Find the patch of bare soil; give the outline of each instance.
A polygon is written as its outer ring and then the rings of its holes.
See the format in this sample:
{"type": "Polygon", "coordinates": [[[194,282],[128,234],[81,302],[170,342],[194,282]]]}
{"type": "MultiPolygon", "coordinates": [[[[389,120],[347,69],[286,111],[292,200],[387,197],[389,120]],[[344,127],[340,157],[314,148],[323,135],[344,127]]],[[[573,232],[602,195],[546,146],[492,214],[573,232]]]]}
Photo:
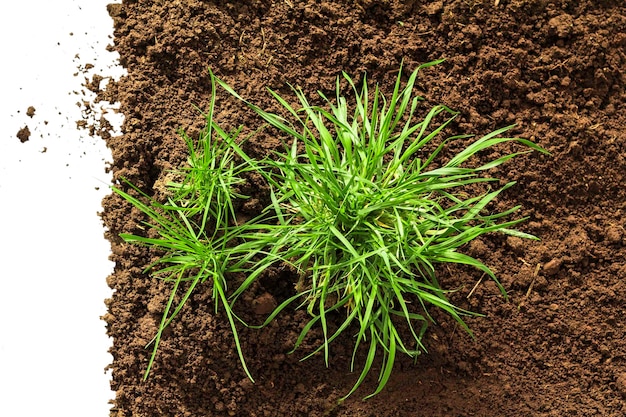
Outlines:
{"type": "MultiPolygon", "coordinates": [[[[194,136],[201,128],[204,120],[193,106],[207,107],[210,91],[208,67],[240,93],[260,106],[274,109],[265,87],[288,94],[287,82],[300,86],[312,97],[316,90],[330,91],[342,69],[360,80],[364,71],[388,91],[403,60],[407,74],[419,64],[443,57],[448,61],[421,73],[419,84],[427,104],[443,103],[461,112],[449,133],[481,134],[515,122],[517,135],[530,138],[552,152],[551,157],[532,152],[500,168],[493,175],[519,182],[499,200],[506,206],[522,204],[521,214],[531,217],[521,228],[542,238],[542,242],[524,242],[512,237],[490,236],[473,243],[465,250],[493,268],[511,295],[506,302],[493,284],[484,280],[471,292],[481,275],[475,271],[442,267],[439,273],[443,286],[460,289],[451,296],[455,303],[486,315],[468,320],[475,333],[474,341],[444,318],[428,330],[425,342],[429,352],[414,363],[401,357],[386,389],[368,402],[359,399],[377,386],[374,377],[341,406],[335,401],[351,387],[358,375],[349,373],[350,344],[336,343],[328,370],[320,357],[298,362],[309,346],[294,355],[287,354],[306,319],[302,313],[284,313],[264,331],[241,329],[242,346],[257,383],[248,381],[240,367],[226,318],[215,315],[209,286],[201,287],[167,331],[149,380],[141,381],[151,351],[144,348],[155,334],[169,288],[141,271],[158,255],[146,249],[121,243],[119,232],[139,232],[140,214],[114,194],[106,198],[104,215],[116,267],[108,282],[114,290],[105,319],[113,341],[113,388],[117,393],[111,416],[576,416],[622,416],[626,414],[626,284],[625,242],[626,190],[624,186],[626,167],[626,7],[621,0],[462,0],[440,1],[361,0],[249,0],[233,2],[178,0],[163,2],[126,0],[108,8],[116,26],[114,46],[129,74],[100,93],[103,99],[120,101],[125,118],[123,135],[106,139],[114,155],[114,179],[127,178],[148,193],[167,170],[179,167],[186,161],[185,147],[176,130],[182,127],[194,136]]],[[[259,307],[269,297],[284,297],[294,280],[279,270],[263,279],[238,306],[245,320],[260,322],[259,307]]],[[[221,98],[218,119],[223,125],[257,127],[260,123],[238,103],[221,98]]],[[[249,145],[248,152],[265,153],[277,146],[275,139],[261,137],[249,145]]]]}

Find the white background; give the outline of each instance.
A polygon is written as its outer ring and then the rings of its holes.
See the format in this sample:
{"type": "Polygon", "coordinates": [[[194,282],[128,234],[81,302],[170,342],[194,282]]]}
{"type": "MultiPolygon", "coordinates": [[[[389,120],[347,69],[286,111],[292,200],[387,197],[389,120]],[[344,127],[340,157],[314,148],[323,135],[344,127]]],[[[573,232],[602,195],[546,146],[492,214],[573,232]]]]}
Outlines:
{"type": "Polygon", "coordinates": [[[105,163],[112,159],[102,139],[89,136],[86,130],[78,130],[76,124],[81,118],[81,108],[75,104],[91,98],[80,84],[94,73],[119,76],[122,71],[113,65],[117,56],[105,50],[112,41],[112,22],[105,7],[111,0],[23,0],[3,3],[0,19],[0,95],[0,416],[58,416],[107,417],[113,395],[109,387],[110,376],[103,370],[113,360],[107,351],[112,342],[106,336],[104,322],[99,319],[106,311],[104,301],[111,293],[105,278],[112,272],[112,263],[108,260],[110,246],[103,236],[104,230],[97,214],[101,209],[101,200],[109,191],[110,176],[105,173],[105,163]],[[22,145],[16,136],[18,130],[27,125],[31,132],[30,140],[22,145]],[[89,74],[81,73],[87,63],[96,66],[89,74]],[[25,114],[30,105],[37,110],[32,119],[25,114]]]}

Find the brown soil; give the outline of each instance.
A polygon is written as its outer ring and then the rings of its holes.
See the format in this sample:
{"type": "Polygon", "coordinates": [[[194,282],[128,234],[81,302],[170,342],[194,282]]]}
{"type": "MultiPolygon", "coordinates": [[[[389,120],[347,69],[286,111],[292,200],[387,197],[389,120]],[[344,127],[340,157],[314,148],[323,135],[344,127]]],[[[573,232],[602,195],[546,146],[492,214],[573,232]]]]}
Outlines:
{"type": "Polygon", "coordinates": [[[18,131],[16,135],[19,140],[23,143],[27,142],[30,138],[31,134],[30,130],[28,126],[25,126],[18,131]]]}
{"type": "MultiPolygon", "coordinates": [[[[157,255],[149,250],[125,244],[117,237],[120,232],[138,232],[139,213],[113,194],[105,199],[104,217],[116,267],[108,282],[115,291],[105,318],[113,341],[112,385],[117,394],[111,416],[619,416],[626,415],[626,284],[625,243],[626,173],[626,8],[622,0],[475,0],[425,1],[375,0],[246,0],[235,2],[184,0],[161,2],[126,0],[108,8],[115,24],[115,46],[129,74],[100,93],[102,98],[120,101],[125,118],[122,136],[107,138],[114,157],[112,167],[116,181],[123,175],[148,193],[167,170],[181,166],[186,158],[184,144],[176,133],[179,126],[196,135],[204,121],[193,105],[206,108],[210,91],[208,67],[244,96],[265,108],[273,106],[264,89],[270,87],[288,95],[287,83],[301,86],[310,96],[319,89],[329,92],[342,69],[360,79],[364,71],[387,91],[403,59],[406,73],[421,63],[444,57],[448,61],[422,73],[419,86],[428,104],[443,103],[463,113],[449,133],[482,133],[516,122],[516,134],[536,141],[553,154],[549,157],[534,153],[515,160],[492,174],[519,183],[499,200],[506,205],[522,204],[521,213],[531,219],[521,228],[542,238],[538,243],[492,235],[465,248],[494,269],[511,296],[507,303],[490,282],[483,282],[467,297],[480,275],[472,270],[441,268],[440,277],[447,288],[461,288],[451,296],[456,303],[486,315],[468,321],[475,333],[474,342],[444,318],[426,334],[428,353],[415,363],[401,357],[386,389],[370,401],[359,399],[376,387],[375,377],[341,406],[335,402],[356,380],[349,370],[349,345],[335,344],[330,370],[320,357],[298,362],[308,346],[292,356],[287,353],[306,317],[300,313],[284,313],[264,331],[241,329],[242,346],[257,383],[249,383],[240,367],[225,316],[215,316],[209,285],[200,288],[167,332],[149,380],[141,381],[150,352],[144,348],[155,332],[169,289],[141,271],[157,255]]],[[[293,277],[277,274],[262,280],[238,306],[244,318],[258,322],[269,295],[280,293],[293,277]]],[[[226,126],[259,126],[259,122],[238,103],[220,99],[218,120],[226,126]]],[[[262,154],[276,145],[257,138],[248,151],[262,154]]]]}

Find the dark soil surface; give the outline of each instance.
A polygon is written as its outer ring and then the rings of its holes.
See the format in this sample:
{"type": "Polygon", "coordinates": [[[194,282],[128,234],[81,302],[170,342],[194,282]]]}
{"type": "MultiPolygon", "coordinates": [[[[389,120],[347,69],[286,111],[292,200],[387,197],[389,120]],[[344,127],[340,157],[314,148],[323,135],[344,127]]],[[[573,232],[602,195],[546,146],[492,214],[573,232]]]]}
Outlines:
{"type": "MultiPolygon", "coordinates": [[[[541,243],[490,235],[464,249],[494,269],[511,296],[504,301],[493,282],[483,281],[471,292],[481,275],[473,270],[442,267],[438,274],[446,288],[460,288],[450,297],[458,304],[486,316],[469,319],[475,341],[443,317],[429,329],[424,340],[429,352],[416,362],[400,357],[386,390],[369,401],[360,400],[377,386],[374,377],[341,406],[336,402],[354,383],[358,374],[349,372],[350,340],[335,345],[329,370],[318,357],[298,362],[309,346],[292,355],[287,354],[307,316],[286,311],[264,331],[241,329],[242,346],[256,383],[252,384],[241,370],[226,317],[215,315],[209,285],[202,286],[167,331],[149,380],[141,380],[151,351],[145,347],[155,333],[170,288],[141,271],[159,254],[126,244],[117,237],[120,232],[139,233],[140,214],[114,194],[105,199],[104,219],[117,267],[107,282],[116,291],[107,302],[109,311],[105,318],[113,343],[113,388],[117,395],[111,416],[621,416],[626,415],[626,253],[626,178],[626,7],[622,0],[443,0],[248,0],[235,2],[123,0],[123,4],[108,6],[115,25],[114,46],[129,74],[100,93],[103,99],[120,101],[125,118],[122,135],[106,139],[114,155],[114,179],[125,177],[151,195],[169,169],[183,166],[187,151],[176,129],[196,135],[205,122],[193,105],[206,109],[210,95],[208,67],[245,97],[266,108],[274,106],[265,90],[268,86],[288,96],[287,82],[301,87],[312,97],[316,90],[330,91],[342,69],[360,80],[364,71],[388,93],[403,60],[406,74],[421,63],[444,57],[447,62],[421,72],[419,87],[427,105],[443,103],[462,113],[448,133],[482,134],[516,122],[515,135],[529,138],[546,148],[553,155],[527,154],[497,169],[493,175],[519,183],[499,199],[504,206],[522,204],[521,214],[531,218],[520,228],[541,237],[541,243]]],[[[244,319],[259,323],[264,304],[295,278],[279,272],[264,278],[238,306],[244,319]]],[[[243,124],[253,130],[261,123],[239,104],[222,96],[218,102],[220,123],[227,128],[243,124]]],[[[277,141],[258,136],[247,150],[261,155],[275,148],[277,141]]],[[[258,205],[249,204],[241,210],[255,211],[258,205]]]]}

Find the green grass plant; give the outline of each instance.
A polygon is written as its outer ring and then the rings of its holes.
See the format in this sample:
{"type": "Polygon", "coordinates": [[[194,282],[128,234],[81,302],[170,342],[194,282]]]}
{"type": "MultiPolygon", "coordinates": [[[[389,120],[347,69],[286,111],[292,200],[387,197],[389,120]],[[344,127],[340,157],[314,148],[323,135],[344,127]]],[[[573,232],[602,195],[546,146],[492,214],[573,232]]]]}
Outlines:
{"type": "MultiPolygon", "coordinates": [[[[284,139],[284,151],[262,160],[251,158],[233,141],[232,146],[250,167],[263,175],[271,188],[271,203],[260,220],[245,225],[243,253],[247,253],[236,265],[253,280],[271,265],[282,261],[298,270],[297,294],[277,307],[265,324],[292,303],[307,310],[311,318],[302,331],[293,350],[299,346],[314,326],[321,326],[324,342],[304,359],[322,352],[328,367],[331,343],[346,331],[354,336],[352,367],[356,364],[357,351],[364,344],[367,353],[358,378],[346,398],[358,388],[372,369],[378,356],[382,360],[376,389],[368,398],[380,392],[389,379],[397,353],[403,353],[415,358],[426,349],[421,341],[428,324],[433,321],[428,309],[440,308],[471,334],[462,316],[470,313],[451,304],[436,277],[436,265],[444,263],[466,264],[479,269],[492,278],[505,293],[492,271],[480,261],[458,251],[465,244],[486,233],[499,232],[530,239],[535,237],[512,229],[522,218],[506,220],[519,206],[497,213],[488,205],[515,182],[499,186],[499,180],[481,174],[522,153],[543,149],[528,140],[503,136],[512,126],[499,129],[471,142],[468,146],[445,161],[439,159],[450,142],[469,139],[467,135],[450,137],[433,146],[433,142],[455,118],[456,113],[442,104],[431,108],[422,119],[416,116],[422,99],[413,93],[419,70],[440,63],[436,61],[421,66],[411,74],[404,88],[399,74],[391,97],[387,98],[376,88],[371,92],[365,79],[359,89],[347,73],[342,75],[354,99],[350,106],[337,78],[336,95],[332,100],[320,93],[324,106],[311,105],[301,89],[292,88],[300,106],[295,108],[276,92],[269,90],[288,116],[284,118],[247,102],[284,139]],[[472,166],[469,162],[482,151],[506,142],[517,142],[529,148],[472,166]],[[483,193],[473,196],[467,193],[478,184],[486,185],[483,193]],[[263,253],[261,260],[252,261],[252,255],[263,253]],[[402,328],[408,329],[409,338],[403,338],[402,328]]],[[[228,85],[220,82],[223,88],[243,101],[228,85]]]]}
{"type": "Polygon", "coordinates": [[[211,281],[216,314],[221,307],[230,323],[237,351],[243,368],[249,378],[253,379],[247,367],[240,345],[236,325],[237,321],[227,296],[228,284],[226,279],[231,249],[237,233],[233,200],[248,198],[235,190],[244,181],[241,177],[244,167],[234,163],[234,152],[228,144],[239,136],[240,131],[226,132],[213,120],[215,101],[215,83],[213,89],[208,113],[204,114],[207,124],[197,141],[180,131],[189,151],[187,166],[174,174],[180,181],[167,183],[167,202],[161,203],[130,184],[138,197],[117,187],[112,189],[144,213],[148,219],[145,223],[145,228],[152,229],[157,237],[149,237],[132,234],[121,234],[122,238],[127,242],[153,247],[163,251],[164,255],[145,270],[153,271],[155,276],[170,283],[172,288],[155,337],[151,342],[153,349],[144,377],[148,377],[156,356],[163,331],[179,313],[199,284],[211,281]],[[186,282],[187,289],[181,291],[186,282]]]}
{"type": "Polygon", "coordinates": [[[401,68],[391,95],[386,97],[377,86],[371,90],[365,77],[359,87],[347,73],[337,79],[334,98],[319,93],[320,106],[312,104],[300,89],[292,88],[299,105],[295,107],[272,89],[270,93],[283,110],[281,115],[269,112],[247,101],[211,73],[212,93],[205,129],[198,142],[183,134],[189,153],[188,165],[175,174],[179,181],[169,183],[167,201],[161,203],[131,185],[129,192],[114,187],[115,191],[147,215],[146,228],[153,230],[145,235],[122,234],[124,241],[162,249],[164,255],[147,269],[171,284],[171,292],[153,343],[153,351],[144,377],[150,373],[164,329],[171,323],[200,284],[211,282],[216,312],[221,309],[229,321],[242,367],[252,381],[239,340],[235,310],[239,297],[273,265],[289,265],[298,274],[294,279],[294,295],[280,303],[260,327],[267,325],[288,308],[305,309],[310,315],[292,350],[296,351],[314,328],[321,328],[322,342],[302,359],[320,354],[330,367],[332,344],[344,335],[352,338],[352,368],[361,367],[355,383],[344,398],[354,393],[380,361],[377,387],[368,397],[378,394],[388,382],[398,353],[415,358],[426,350],[422,340],[429,325],[434,322],[430,312],[432,308],[444,311],[471,335],[464,318],[471,313],[451,304],[436,272],[439,264],[455,263],[474,267],[491,277],[507,296],[494,274],[484,263],[463,253],[462,247],[483,234],[498,232],[531,239],[536,237],[513,229],[525,219],[513,217],[519,206],[497,212],[493,201],[515,182],[503,184],[485,173],[522,153],[545,150],[528,140],[505,136],[512,126],[501,128],[476,139],[468,135],[445,137],[445,130],[458,114],[442,104],[422,111],[422,98],[414,94],[418,71],[442,62],[434,61],[418,67],[403,85],[401,68]],[[240,129],[227,134],[213,119],[217,84],[257,113],[284,144],[283,150],[261,159],[246,154],[240,142],[240,129]],[[234,200],[248,198],[236,192],[248,171],[260,174],[270,189],[269,204],[257,217],[242,223],[237,223],[234,200]],[[523,149],[490,160],[483,151],[508,142],[518,143],[523,149]],[[244,273],[245,281],[235,286],[227,281],[232,273],[244,273]],[[466,147],[452,154],[449,145],[460,141],[466,147]]]}

